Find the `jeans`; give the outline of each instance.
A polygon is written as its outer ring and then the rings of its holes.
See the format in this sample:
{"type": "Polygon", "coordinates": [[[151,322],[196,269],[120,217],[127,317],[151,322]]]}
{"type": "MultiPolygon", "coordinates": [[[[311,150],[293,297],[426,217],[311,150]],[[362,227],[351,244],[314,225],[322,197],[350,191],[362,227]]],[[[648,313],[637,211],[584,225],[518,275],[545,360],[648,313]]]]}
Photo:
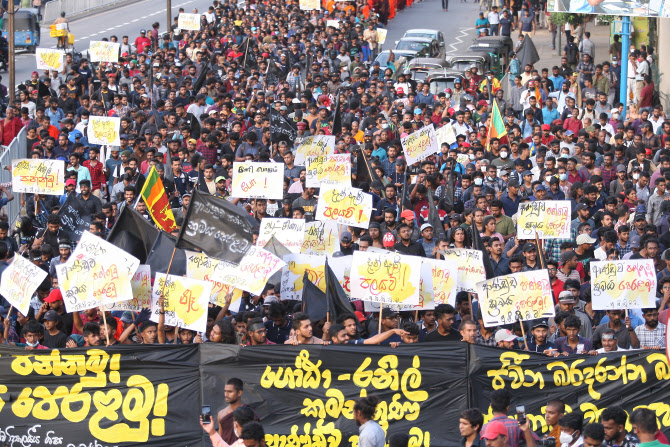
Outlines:
{"type": "Polygon", "coordinates": [[[490,35],[494,36],[498,36],[499,34],[499,25],[497,24],[495,24],[490,26],[490,35]]]}

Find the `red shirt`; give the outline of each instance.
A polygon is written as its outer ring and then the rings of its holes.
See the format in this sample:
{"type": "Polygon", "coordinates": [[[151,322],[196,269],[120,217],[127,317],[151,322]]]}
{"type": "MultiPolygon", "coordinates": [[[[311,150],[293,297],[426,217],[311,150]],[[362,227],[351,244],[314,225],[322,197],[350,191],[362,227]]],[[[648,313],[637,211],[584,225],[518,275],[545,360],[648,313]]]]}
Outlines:
{"type": "Polygon", "coordinates": [[[654,87],[654,83],[652,83],[642,88],[640,95],[640,107],[652,107],[654,87]]]}
{"type": "Polygon", "coordinates": [[[571,117],[572,118],[567,118],[564,123],[563,126],[566,131],[571,130],[576,136],[582,128],[583,126],[582,121],[571,117]]]}
{"type": "Polygon", "coordinates": [[[142,53],[144,52],[144,48],[151,45],[151,40],[147,37],[139,37],[135,39],[135,44],[138,53],[142,53]]]}
{"type": "Polygon", "coordinates": [[[18,134],[23,126],[21,119],[17,117],[15,117],[8,121],[5,119],[0,120],[0,129],[2,132],[2,145],[6,146],[10,145],[12,141],[18,134]]]}
{"type": "Polygon", "coordinates": [[[103,166],[101,162],[97,161],[96,165],[92,166],[91,160],[87,160],[83,162],[83,166],[89,169],[91,180],[91,185],[93,191],[101,189],[102,186],[105,182],[105,178],[103,172],[103,166]]]}
{"type": "Polygon", "coordinates": [[[558,304],[558,297],[560,293],[564,290],[564,282],[560,280],[556,279],[555,283],[551,285],[552,291],[553,296],[555,304],[558,304]]]}

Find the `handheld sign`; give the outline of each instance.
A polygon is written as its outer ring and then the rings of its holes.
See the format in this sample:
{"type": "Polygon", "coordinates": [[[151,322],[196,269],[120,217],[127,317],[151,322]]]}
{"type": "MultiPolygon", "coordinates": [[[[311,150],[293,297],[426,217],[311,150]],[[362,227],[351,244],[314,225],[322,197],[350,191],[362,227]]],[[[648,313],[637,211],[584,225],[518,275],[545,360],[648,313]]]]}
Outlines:
{"type": "Polygon", "coordinates": [[[301,250],[302,254],[310,254],[321,255],[326,254],[331,255],[340,249],[338,225],[331,222],[314,221],[306,223],[305,228],[304,239],[301,250]]]}
{"type": "Polygon", "coordinates": [[[47,272],[21,256],[16,254],[13,261],[2,273],[0,284],[0,294],[23,315],[27,317],[30,307],[30,301],[35,291],[47,276],[47,272]]]}
{"type": "Polygon", "coordinates": [[[321,8],[320,1],[318,0],[300,0],[299,5],[300,9],[309,11],[310,10],[320,10],[321,8]]]}
{"type": "Polygon", "coordinates": [[[490,327],[528,320],[553,317],[555,312],[551,286],[547,269],[534,271],[520,272],[494,278],[478,283],[478,297],[485,327],[490,327]]]}
{"type": "Polygon", "coordinates": [[[401,138],[401,142],[405,156],[408,165],[421,161],[433,154],[438,153],[440,149],[434,127],[430,125],[418,130],[409,135],[401,138]]]}
{"type": "Polygon", "coordinates": [[[283,195],[284,165],[277,163],[251,162],[235,162],[233,165],[233,171],[231,195],[238,198],[248,198],[271,199],[281,200],[283,195]]]}
{"type": "Polygon", "coordinates": [[[477,292],[477,283],[486,280],[486,274],[483,263],[482,252],[478,250],[460,249],[448,249],[443,252],[441,252],[447,261],[452,261],[456,262],[458,269],[456,280],[456,291],[477,292]]]}
{"type": "Polygon", "coordinates": [[[247,253],[242,259],[239,265],[235,265],[222,261],[214,267],[213,277],[217,282],[243,290],[256,295],[260,295],[269,279],[285,265],[282,260],[270,252],[260,247],[252,246],[247,253]]]}
{"type": "Polygon", "coordinates": [[[517,220],[517,237],[524,239],[534,239],[536,232],[539,239],[544,239],[571,238],[571,201],[534,201],[519,204],[519,216],[517,220]]]}
{"type": "Polygon", "coordinates": [[[16,159],[12,161],[12,192],[17,192],[35,194],[58,195],[63,195],[65,186],[64,179],[65,164],[61,161],[41,159],[16,159]]]}
{"type": "Polygon", "coordinates": [[[450,146],[456,142],[456,136],[454,132],[453,128],[450,124],[446,124],[441,127],[435,131],[437,139],[438,145],[440,148],[444,142],[450,146]]]}
{"type": "Polygon", "coordinates": [[[328,257],[328,265],[342,287],[347,297],[351,299],[350,275],[353,256],[348,254],[347,256],[333,257],[328,257]]]}
{"type": "Polygon", "coordinates": [[[200,30],[201,26],[200,14],[184,13],[180,13],[178,17],[178,28],[182,30],[191,30],[196,31],[200,30]]]}
{"type": "Polygon", "coordinates": [[[121,249],[102,239],[86,231],[67,262],[56,267],[59,284],[67,312],[76,312],[134,298],[130,280],[135,273],[140,264],[139,260],[121,249]]]}
{"type": "Polygon", "coordinates": [[[402,255],[395,253],[383,254],[354,251],[350,275],[351,287],[351,295],[353,299],[385,303],[395,303],[409,305],[417,305],[420,301],[421,257],[402,255]]]}
{"type": "Polygon", "coordinates": [[[324,293],[326,289],[325,278],[325,263],[326,257],[318,255],[290,254],[285,256],[283,260],[287,264],[282,268],[281,287],[281,294],[282,300],[302,300],[303,292],[304,288],[303,283],[304,274],[307,272],[309,280],[324,293]]]}
{"type": "MultiPolygon", "coordinates": [[[[419,301],[416,305],[393,303],[383,305],[396,312],[428,310],[433,310],[438,303],[435,302],[435,296],[433,292],[434,287],[431,269],[431,264],[424,261],[421,265],[421,271],[419,297],[419,301]]],[[[381,309],[382,303],[378,302],[364,301],[364,311],[369,312],[378,313],[381,309]]],[[[455,294],[454,301],[455,303],[455,294]]]]}
{"type": "Polygon", "coordinates": [[[61,71],[63,67],[63,64],[65,53],[63,50],[52,49],[42,48],[36,48],[36,64],[38,70],[46,70],[61,71]]]}
{"type": "MultiPolygon", "coordinates": [[[[89,50],[89,62],[108,62],[117,63],[120,51],[120,43],[116,42],[98,41],[90,41],[89,50]]],[[[90,134],[89,136],[89,142],[90,140],[90,134]]]]}
{"type": "Polygon", "coordinates": [[[131,285],[133,298],[129,300],[109,304],[104,306],[105,311],[141,311],[142,309],[151,307],[152,299],[151,269],[150,265],[140,265],[131,279],[131,285]]]}
{"type": "Polygon", "coordinates": [[[224,267],[225,262],[209,257],[202,253],[187,251],[186,254],[187,264],[186,268],[188,277],[209,282],[213,284],[209,302],[222,307],[225,305],[227,295],[233,291],[232,298],[229,308],[230,312],[238,312],[240,306],[242,294],[242,290],[230,285],[220,282],[217,273],[221,271],[224,267]]]}
{"type": "Polygon", "coordinates": [[[649,259],[640,260],[592,261],[590,265],[592,306],[594,310],[617,310],[656,307],[657,278],[653,260],[649,259]]]}
{"type": "Polygon", "coordinates": [[[88,139],[91,144],[106,145],[116,146],[120,145],[120,118],[116,117],[90,116],[88,127],[88,139]]]}
{"type": "Polygon", "coordinates": [[[363,228],[368,228],[372,212],[372,195],[368,194],[357,188],[349,188],[345,187],[341,188],[322,189],[319,196],[315,215],[315,219],[320,221],[331,222],[363,228]]]}
{"type": "Polygon", "coordinates": [[[171,275],[167,276],[162,273],[156,273],[152,297],[151,321],[158,322],[160,314],[160,306],[158,301],[162,293],[164,297],[165,325],[202,332],[206,332],[209,298],[211,294],[212,283],[208,281],[203,281],[171,275]]]}
{"type": "Polygon", "coordinates": [[[256,245],[262,248],[271,240],[272,236],[285,247],[293,253],[300,253],[301,251],[305,235],[305,219],[277,218],[262,218],[256,245]]]}
{"type": "Polygon", "coordinates": [[[333,155],[335,151],[335,136],[329,135],[318,135],[314,136],[304,137],[300,140],[296,139],[296,147],[294,164],[297,166],[305,166],[308,157],[315,156],[333,155]]]}
{"type": "Polygon", "coordinates": [[[308,156],[306,164],[306,187],[311,187],[318,188],[325,185],[344,186],[351,187],[351,161],[350,154],[334,154],[336,155],[312,156],[308,156]]]}
{"type": "Polygon", "coordinates": [[[458,279],[458,263],[453,260],[441,260],[429,258],[423,260],[423,265],[427,265],[430,269],[432,284],[432,289],[434,305],[445,304],[456,305],[456,299],[458,279]]]}

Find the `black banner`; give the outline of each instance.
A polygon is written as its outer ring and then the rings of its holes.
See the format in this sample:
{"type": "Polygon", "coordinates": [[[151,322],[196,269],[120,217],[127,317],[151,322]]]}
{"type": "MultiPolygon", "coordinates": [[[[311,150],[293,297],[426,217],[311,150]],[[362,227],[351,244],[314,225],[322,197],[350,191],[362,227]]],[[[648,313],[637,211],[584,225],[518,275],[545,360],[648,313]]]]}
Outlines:
{"type": "Polygon", "coordinates": [[[160,233],[158,229],[138,212],[129,206],[124,206],[121,212],[113,226],[107,238],[107,241],[120,248],[139,259],[141,264],[145,264],[153,246],[160,233]]]}
{"type": "Polygon", "coordinates": [[[575,356],[552,358],[522,351],[510,351],[455,342],[446,344],[430,343],[392,348],[385,346],[274,346],[246,347],[209,343],[195,345],[127,346],[88,350],[76,349],[26,351],[16,348],[0,348],[0,445],[29,447],[41,445],[84,446],[207,446],[209,441],[197,422],[203,404],[211,406],[213,418],[225,407],[224,387],[227,380],[234,377],[244,380],[243,404],[253,407],[265,428],[267,446],[354,446],[359,431],[351,415],[355,399],[372,394],[381,400],[375,418],[389,434],[401,432],[411,436],[410,445],[456,447],[459,443],[459,413],[467,407],[479,407],[490,420],[489,395],[495,389],[508,388],[513,394],[512,406],[523,404],[537,434],[548,432],[542,408],[552,399],[562,398],[571,410],[580,410],[588,421],[596,421],[605,407],[618,404],[630,413],[634,408],[647,407],[656,412],[661,429],[667,433],[670,426],[670,371],[665,354],[659,351],[632,351],[596,356],[575,356]]]}
{"type": "Polygon", "coordinates": [[[291,147],[297,137],[297,130],[278,112],[271,108],[270,111],[270,117],[271,121],[270,125],[271,131],[271,136],[273,141],[286,141],[291,147]]]}
{"type": "Polygon", "coordinates": [[[78,242],[81,238],[84,231],[88,231],[90,227],[91,218],[76,197],[76,194],[70,194],[59,210],[57,215],[60,219],[61,223],[61,231],[66,234],[69,240],[73,242],[78,242]]]}
{"type": "Polygon", "coordinates": [[[194,190],[192,198],[185,218],[183,234],[178,242],[178,247],[192,250],[197,249],[212,257],[232,263],[238,264],[252,245],[253,237],[253,226],[250,221],[250,217],[243,208],[238,207],[224,199],[219,198],[194,190]]]}

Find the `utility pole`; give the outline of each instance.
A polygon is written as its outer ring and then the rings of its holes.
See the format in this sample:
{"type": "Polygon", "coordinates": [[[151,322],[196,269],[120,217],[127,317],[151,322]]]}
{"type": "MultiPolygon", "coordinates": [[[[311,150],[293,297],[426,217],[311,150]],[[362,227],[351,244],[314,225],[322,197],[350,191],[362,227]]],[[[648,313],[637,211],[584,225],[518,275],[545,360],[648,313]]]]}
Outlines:
{"type": "Polygon", "coordinates": [[[172,8],[171,4],[171,0],[166,0],[167,2],[166,8],[167,14],[166,19],[167,17],[166,26],[166,31],[170,36],[171,26],[173,22],[171,14],[171,10],[172,8]]]}
{"type": "Polygon", "coordinates": [[[15,98],[16,83],[15,80],[15,57],[14,59],[15,51],[15,13],[17,9],[12,1],[8,8],[8,58],[7,65],[8,63],[9,81],[8,89],[9,93],[9,101],[12,105],[15,98]]]}
{"type": "Polygon", "coordinates": [[[621,53],[622,55],[620,63],[621,63],[620,95],[620,100],[623,105],[623,119],[626,120],[629,99],[628,84],[628,61],[630,42],[630,17],[624,16],[620,22],[618,21],[614,23],[621,23],[622,49],[621,53]]]}

